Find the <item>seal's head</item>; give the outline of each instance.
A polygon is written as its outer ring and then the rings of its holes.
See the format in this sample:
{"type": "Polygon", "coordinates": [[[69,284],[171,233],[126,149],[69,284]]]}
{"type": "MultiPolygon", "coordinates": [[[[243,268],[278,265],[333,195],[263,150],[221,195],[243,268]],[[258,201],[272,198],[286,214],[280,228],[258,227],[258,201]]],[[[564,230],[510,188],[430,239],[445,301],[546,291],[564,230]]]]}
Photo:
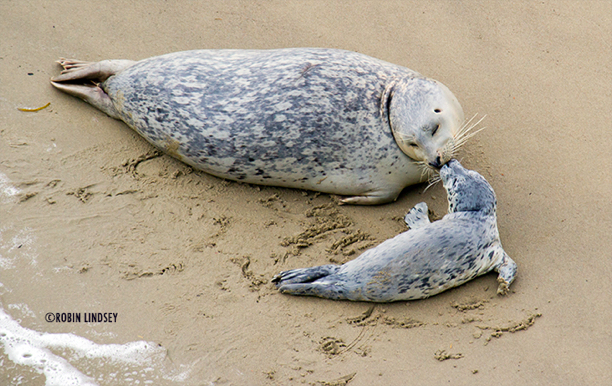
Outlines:
{"type": "Polygon", "coordinates": [[[440,170],[440,176],[443,182],[443,185],[447,192],[449,204],[448,213],[471,211],[479,211],[487,214],[494,213],[496,209],[496,199],[494,191],[487,181],[478,173],[472,170],[465,169],[457,160],[451,158],[440,170]]]}
{"type": "Polygon", "coordinates": [[[448,88],[439,82],[428,78],[412,78],[401,81],[394,85],[389,97],[388,107],[389,121],[396,143],[405,154],[416,161],[421,162],[428,168],[438,169],[453,157],[456,147],[456,143],[459,139],[464,118],[463,110],[457,99],[448,88]]]}

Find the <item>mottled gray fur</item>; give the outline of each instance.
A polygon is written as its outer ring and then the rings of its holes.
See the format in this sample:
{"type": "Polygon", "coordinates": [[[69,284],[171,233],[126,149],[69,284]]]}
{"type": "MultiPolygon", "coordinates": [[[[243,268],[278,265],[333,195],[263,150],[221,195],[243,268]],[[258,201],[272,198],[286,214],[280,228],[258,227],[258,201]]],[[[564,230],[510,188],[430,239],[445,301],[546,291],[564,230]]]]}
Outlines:
{"type": "Polygon", "coordinates": [[[424,181],[427,177],[422,166],[406,155],[418,147],[424,163],[438,167],[449,159],[452,152],[452,136],[463,120],[462,108],[446,87],[411,70],[361,54],[344,50],[295,48],[275,50],[201,50],[172,53],[139,61],[104,61],[96,63],[62,60],[66,71],[51,81],[55,87],[79,97],[126,123],[154,145],[194,167],[220,177],[252,183],[307,189],[358,197],[349,203],[374,204],[395,200],[404,187],[424,181]],[[79,89],[69,81],[97,78],[102,82],[95,91],[79,89]],[[433,135],[449,137],[434,142],[433,135]],[[444,126],[444,133],[435,133],[439,126],[444,126]]]}
{"type": "Polygon", "coordinates": [[[316,296],[332,299],[345,299],[357,301],[387,302],[427,298],[453,287],[458,286],[476,277],[492,271],[498,272],[499,294],[506,293],[516,274],[516,264],[504,251],[500,242],[496,219],[496,198],[493,190],[486,180],[476,172],[463,168],[457,160],[451,160],[441,168],[440,175],[448,195],[449,206],[448,213],[443,219],[431,223],[427,215],[427,204],[419,203],[405,216],[406,223],[411,229],[365,252],[357,258],[341,266],[329,265],[285,271],[272,278],[280,291],[287,294],[316,296]]]}

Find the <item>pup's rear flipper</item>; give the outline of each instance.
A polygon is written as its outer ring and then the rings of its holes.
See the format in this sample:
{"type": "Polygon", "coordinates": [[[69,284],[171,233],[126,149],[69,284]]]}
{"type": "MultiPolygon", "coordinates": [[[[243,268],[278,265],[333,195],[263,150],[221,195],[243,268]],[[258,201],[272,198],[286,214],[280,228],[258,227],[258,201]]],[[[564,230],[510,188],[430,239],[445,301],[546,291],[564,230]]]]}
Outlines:
{"type": "Polygon", "coordinates": [[[119,115],[110,98],[98,84],[104,81],[113,75],[131,66],[136,62],[128,60],[106,60],[99,62],[85,62],[76,60],[62,59],[57,62],[63,66],[64,70],[59,76],[51,78],[51,84],[58,89],[81,99],[104,112],[113,118],[120,119],[119,115]]]}
{"type": "Polygon", "coordinates": [[[326,281],[322,282],[303,283],[285,284],[281,284],[278,289],[281,293],[285,294],[307,296],[313,296],[335,300],[347,299],[344,289],[344,286],[339,286],[334,282],[329,282],[326,281]]]}
{"type": "Polygon", "coordinates": [[[324,265],[315,267],[290,270],[281,272],[273,277],[272,282],[277,284],[277,288],[287,284],[296,283],[309,283],[326,276],[336,273],[340,267],[336,265],[324,265]]]}

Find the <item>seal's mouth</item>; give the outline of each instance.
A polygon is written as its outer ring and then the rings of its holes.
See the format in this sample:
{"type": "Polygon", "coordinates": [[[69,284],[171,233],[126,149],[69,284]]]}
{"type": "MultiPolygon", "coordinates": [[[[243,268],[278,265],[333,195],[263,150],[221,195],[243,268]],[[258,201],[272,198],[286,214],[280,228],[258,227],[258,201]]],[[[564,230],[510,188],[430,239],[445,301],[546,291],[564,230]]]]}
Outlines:
{"type": "Polygon", "coordinates": [[[440,156],[437,156],[435,160],[428,163],[429,166],[439,171],[442,167],[442,160],[440,156]]]}
{"type": "Polygon", "coordinates": [[[431,166],[427,168],[431,170],[435,170],[436,173],[429,179],[429,183],[425,190],[426,191],[431,187],[441,181],[446,189],[449,181],[456,170],[455,165],[460,165],[459,161],[453,158],[452,158],[437,169],[433,169],[431,166]]]}
{"type": "Polygon", "coordinates": [[[454,165],[454,164],[458,164],[460,165],[459,161],[457,159],[453,158],[449,160],[444,166],[450,167],[454,165]]]}
{"type": "Polygon", "coordinates": [[[439,175],[443,182],[452,172],[452,168],[455,163],[458,163],[458,161],[454,159],[452,159],[445,163],[439,170],[439,175]]]}
{"type": "Polygon", "coordinates": [[[444,183],[445,177],[451,174],[450,164],[454,161],[455,162],[459,162],[454,159],[451,159],[440,166],[440,156],[435,164],[431,162],[427,163],[421,162],[422,167],[423,165],[423,174],[428,176],[428,184],[424,191],[426,191],[430,188],[436,184],[441,181],[444,183]]]}

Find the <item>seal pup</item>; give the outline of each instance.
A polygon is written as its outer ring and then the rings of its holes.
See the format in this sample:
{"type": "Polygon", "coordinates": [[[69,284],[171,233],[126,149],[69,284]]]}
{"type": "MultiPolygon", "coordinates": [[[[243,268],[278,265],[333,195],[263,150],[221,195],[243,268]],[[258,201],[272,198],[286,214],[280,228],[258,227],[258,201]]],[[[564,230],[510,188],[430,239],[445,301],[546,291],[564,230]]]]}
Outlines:
{"type": "Polygon", "coordinates": [[[109,60],[94,63],[62,59],[63,72],[50,80],[56,88],[84,100],[112,117],[123,121],[153,145],[195,168],[222,178],[250,183],[314,190],[343,196],[341,204],[380,204],[396,200],[400,192],[407,186],[425,181],[431,173],[452,158],[465,132],[463,109],[447,86],[406,68],[354,52],[332,49],[294,48],[272,50],[198,50],[173,53],[139,61],[109,60]]]}
{"type": "Polygon", "coordinates": [[[427,203],[418,203],[404,218],[410,229],[368,250],[355,259],[342,265],[329,265],[285,271],[275,276],[272,280],[280,291],[286,294],[315,296],[337,300],[342,299],[357,301],[387,302],[423,299],[460,285],[476,277],[492,271],[498,272],[498,294],[506,294],[516,275],[517,265],[504,251],[500,242],[496,219],[496,199],[494,191],[485,179],[475,171],[465,169],[459,162],[453,159],[441,168],[440,175],[448,196],[448,214],[438,221],[429,222],[427,203]]]}

